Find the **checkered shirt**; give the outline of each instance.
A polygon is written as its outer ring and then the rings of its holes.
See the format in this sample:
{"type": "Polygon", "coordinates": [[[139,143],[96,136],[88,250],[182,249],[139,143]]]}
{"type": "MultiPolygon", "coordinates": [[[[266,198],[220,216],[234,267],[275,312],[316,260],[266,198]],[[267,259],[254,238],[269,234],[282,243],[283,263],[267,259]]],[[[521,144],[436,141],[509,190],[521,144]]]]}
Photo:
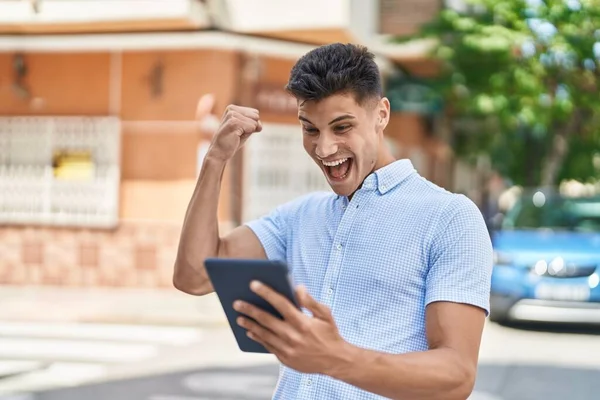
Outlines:
{"type": "MultiPolygon", "coordinates": [[[[278,207],[270,214],[247,223],[259,238],[269,259],[285,260],[290,268],[294,284],[304,284],[312,296],[330,308],[343,338],[354,345],[381,352],[398,354],[428,350],[425,328],[425,307],[432,302],[443,301],[469,304],[482,308],[488,315],[492,265],[492,246],[481,212],[467,197],[444,190],[419,175],[409,160],[399,160],[370,174],[351,199],[328,192],[311,193],[278,207]]],[[[282,365],[273,399],[378,399],[382,397],[321,374],[304,374],[282,365]]]]}

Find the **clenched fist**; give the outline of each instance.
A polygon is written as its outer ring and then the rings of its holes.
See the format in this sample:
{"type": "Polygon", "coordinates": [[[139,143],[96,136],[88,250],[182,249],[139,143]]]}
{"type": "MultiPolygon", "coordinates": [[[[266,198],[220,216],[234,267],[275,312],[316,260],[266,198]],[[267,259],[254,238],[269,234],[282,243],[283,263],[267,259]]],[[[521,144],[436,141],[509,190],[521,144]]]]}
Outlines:
{"type": "Polygon", "coordinates": [[[262,128],[258,110],[251,108],[233,105],[229,105],[224,114],[219,127],[213,137],[208,153],[212,157],[225,161],[229,161],[243,145],[250,135],[256,132],[260,132],[262,128]]]}

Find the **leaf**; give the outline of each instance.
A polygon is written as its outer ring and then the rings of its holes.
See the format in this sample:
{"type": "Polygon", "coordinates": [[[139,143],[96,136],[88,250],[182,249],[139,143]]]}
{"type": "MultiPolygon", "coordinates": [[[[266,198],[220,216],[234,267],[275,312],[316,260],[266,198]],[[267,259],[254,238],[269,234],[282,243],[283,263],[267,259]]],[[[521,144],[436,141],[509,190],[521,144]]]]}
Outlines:
{"type": "Polygon", "coordinates": [[[577,132],[569,132],[569,142],[572,148],[567,154],[559,175],[560,179],[591,179],[599,173],[590,167],[592,154],[600,154],[600,0],[550,0],[534,2],[523,0],[467,0],[468,7],[464,14],[445,7],[412,38],[394,38],[394,42],[427,38],[436,41],[432,57],[442,62],[443,72],[430,84],[443,95],[446,104],[452,106],[447,111],[454,121],[471,121],[469,123],[452,124],[455,136],[453,143],[456,154],[466,160],[474,159],[483,152],[489,154],[495,168],[515,182],[539,183],[539,173],[533,173],[531,168],[539,170],[550,155],[551,144],[555,135],[564,128],[574,113],[584,116],[577,132]]]}

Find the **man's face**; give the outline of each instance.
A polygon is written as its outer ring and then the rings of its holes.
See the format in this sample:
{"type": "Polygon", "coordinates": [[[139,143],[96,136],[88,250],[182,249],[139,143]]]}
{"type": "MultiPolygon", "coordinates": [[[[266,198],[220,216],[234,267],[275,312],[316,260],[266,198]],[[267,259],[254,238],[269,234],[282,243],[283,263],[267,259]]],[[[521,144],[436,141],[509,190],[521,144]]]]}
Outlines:
{"type": "Polygon", "coordinates": [[[366,101],[364,105],[358,105],[353,95],[334,95],[317,102],[311,101],[299,102],[299,119],[302,125],[304,148],[322,170],[334,192],[339,195],[350,196],[361,186],[364,178],[388,160],[382,161],[383,129],[387,123],[389,114],[389,103],[387,99],[366,101]]]}

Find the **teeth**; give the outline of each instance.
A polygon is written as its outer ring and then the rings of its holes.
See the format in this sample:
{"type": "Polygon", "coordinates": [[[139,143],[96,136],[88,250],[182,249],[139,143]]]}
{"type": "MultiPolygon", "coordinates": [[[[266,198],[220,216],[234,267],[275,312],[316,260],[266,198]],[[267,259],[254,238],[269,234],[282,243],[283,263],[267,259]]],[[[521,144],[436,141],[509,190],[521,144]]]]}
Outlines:
{"type": "Polygon", "coordinates": [[[339,165],[343,163],[349,159],[347,158],[346,158],[338,160],[329,162],[322,161],[325,166],[332,167],[339,165]]]}

